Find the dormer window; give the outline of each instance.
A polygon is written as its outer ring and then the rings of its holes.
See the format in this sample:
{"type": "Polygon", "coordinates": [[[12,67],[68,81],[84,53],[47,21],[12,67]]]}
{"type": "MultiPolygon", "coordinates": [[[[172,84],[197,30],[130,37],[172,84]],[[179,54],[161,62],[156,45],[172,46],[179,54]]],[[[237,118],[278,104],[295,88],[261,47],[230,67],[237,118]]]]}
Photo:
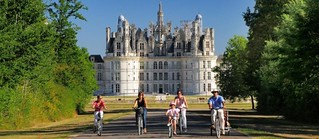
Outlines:
{"type": "Polygon", "coordinates": [[[181,43],[179,41],[177,44],[177,49],[181,49],[181,43]]]}

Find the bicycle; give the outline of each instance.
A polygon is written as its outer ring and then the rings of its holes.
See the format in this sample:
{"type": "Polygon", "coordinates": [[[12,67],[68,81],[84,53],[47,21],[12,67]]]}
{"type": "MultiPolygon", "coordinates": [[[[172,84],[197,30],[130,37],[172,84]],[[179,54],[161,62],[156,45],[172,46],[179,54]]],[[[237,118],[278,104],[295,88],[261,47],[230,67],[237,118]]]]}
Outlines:
{"type": "Polygon", "coordinates": [[[169,128],[168,132],[169,131],[168,133],[170,139],[173,135],[173,131],[174,133],[173,128],[173,120],[176,120],[177,118],[175,115],[172,119],[171,117],[169,124],[167,125],[169,128]]]}
{"type": "Polygon", "coordinates": [[[187,108],[185,107],[181,107],[183,108],[178,108],[180,109],[179,114],[180,116],[178,122],[180,134],[182,135],[184,130],[185,130],[184,120],[187,120],[183,118],[185,117],[182,116],[182,110],[187,108]]]}
{"type": "Polygon", "coordinates": [[[143,113],[144,111],[142,107],[138,107],[140,108],[134,108],[137,113],[137,119],[138,131],[138,135],[142,135],[143,133],[143,121],[144,123],[143,118],[143,113]]]}
{"type": "MultiPolygon", "coordinates": [[[[215,121],[214,126],[215,126],[215,130],[217,138],[220,138],[221,132],[221,127],[219,117],[218,109],[210,109],[216,111],[215,121]]],[[[210,128],[211,134],[213,137],[213,132],[214,128],[212,127],[210,128]]]]}
{"type": "Polygon", "coordinates": [[[97,131],[97,135],[100,136],[101,136],[101,133],[103,129],[103,119],[101,118],[101,114],[99,111],[97,114],[98,116],[97,123],[95,127],[94,132],[96,130],[97,131]]]}

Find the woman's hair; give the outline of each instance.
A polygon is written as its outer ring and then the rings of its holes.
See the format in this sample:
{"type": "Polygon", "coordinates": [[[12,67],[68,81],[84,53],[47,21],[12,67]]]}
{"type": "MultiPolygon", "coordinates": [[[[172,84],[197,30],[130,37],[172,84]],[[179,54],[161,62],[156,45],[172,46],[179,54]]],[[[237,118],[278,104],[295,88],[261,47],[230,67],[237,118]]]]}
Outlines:
{"type": "Polygon", "coordinates": [[[176,94],[177,94],[177,96],[180,91],[183,96],[183,94],[182,90],[178,90],[176,94]]]}
{"type": "Polygon", "coordinates": [[[142,91],[141,90],[138,94],[138,98],[141,94],[143,99],[144,97],[144,92],[142,91]]]}

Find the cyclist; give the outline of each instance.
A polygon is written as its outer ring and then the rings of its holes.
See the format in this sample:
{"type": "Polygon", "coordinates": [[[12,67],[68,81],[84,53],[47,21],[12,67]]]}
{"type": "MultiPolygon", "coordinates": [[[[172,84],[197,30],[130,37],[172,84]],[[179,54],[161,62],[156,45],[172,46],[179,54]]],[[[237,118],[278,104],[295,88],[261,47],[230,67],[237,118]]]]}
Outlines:
{"type": "Polygon", "coordinates": [[[222,133],[224,136],[225,132],[225,125],[224,116],[224,112],[223,108],[225,108],[225,102],[224,98],[220,95],[218,94],[219,92],[215,90],[213,92],[212,90],[213,96],[209,98],[208,103],[209,109],[211,109],[211,123],[213,128],[215,128],[215,124],[214,126],[216,114],[218,111],[219,117],[219,119],[221,122],[222,133]],[[218,110],[215,110],[216,109],[218,110]]]}
{"type": "MultiPolygon", "coordinates": [[[[143,119],[143,125],[144,133],[147,133],[146,125],[147,121],[146,123],[147,111],[147,102],[145,98],[144,97],[144,91],[143,93],[142,91],[138,93],[138,97],[135,101],[133,107],[134,108],[140,108],[140,106],[143,110],[143,115],[142,113],[143,119]]],[[[137,119],[138,115],[137,111],[135,115],[136,120],[136,124],[138,122],[137,119]]]]}
{"type": "Polygon", "coordinates": [[[173,124],[173,134],[176,135],[176,120],[178,119],[179,115],[179,109],[176,109],[175,107],[176,105],[174,101],[170,102],[170,106],[169,104],[170,107],[167,111],[165,115],[168,116],[168,122],[167,126],[171,126],[169,125],[173,124]],[[174,120],[172,122],[171,124],[170,121],[173,117],[174,120]]]}
{"type": "Polygon", "coordinates": [[[103,101],[101,96],[98,95],[97,98],[97,100],[93,102],[92,107],[94,110],[95,108],[94,115],[94,127],[93,132],[97,131],[96,130],[97,122],[100,116],[100,119],[103,119],[103,109],[107,109],[106,108],[104,101],[103,101]]]}
{"type": "Polygon", "coordinates": [[[181,90],[178,90],[177,92],[177,96],[175,98],[174,102],[176,103],[176,107],[180,109],[181,111],[181,118],[185,119],[183,120],[183,124],[184,132],[187,132],[187,125],[186,112],[186,108],[188,108],[188,106],[187,101],[185,96],[183,96],[183,94],[181,90]]]}

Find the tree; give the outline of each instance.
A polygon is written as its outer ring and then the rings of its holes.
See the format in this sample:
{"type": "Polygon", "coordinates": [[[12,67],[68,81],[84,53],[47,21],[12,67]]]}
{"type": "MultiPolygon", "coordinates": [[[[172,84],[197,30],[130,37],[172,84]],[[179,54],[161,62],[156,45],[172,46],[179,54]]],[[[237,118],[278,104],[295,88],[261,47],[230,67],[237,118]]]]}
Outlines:
{"type": "Polygon", "coordinates": [[[278,62],[278,68],[280,72],[280,76],[282,81],[282,88],[280,89],[281,93],[285,95],[284,102],[284,115],[288,118],[297,120],[302,119],[305,121],[318,122],[319,116],[312,113],[318,113],[319,87],[318,83],[319,81],[319,31],[319,24],[318,26],[319,17],[315,14],[319,12],[319,2],[316,0],[294,0],[285,6],[285,12],[281,17],[282,21],[276,29],[276,34],[279,39],[273,42],[278,44],[277,48],[279,59],[274,62],[278,62]],[[301,113],[296,114],[296,111],[304,111],[301,113]],[[308,117],[307,119],[303,119],[303,117],[308,117]]]}
{"type": "Polygon", "coordinates": [[[80,28],[71,22],[70,19],[73,18],[87,21],[80,13],[79,11],[88,9],[82,3],[77,0],[59,0],[58,2],[54,2],[48,5],[48,11],[50,16],[50,20],[51,24],[55,27],[57,33],[56,40],[58,42],[55,48],[58,65],[56,68],[55,73],[57,77],[56,80],[58,83],[68,87],[72,90],[77,92],[74,97],[77,107],[77,112],[81,112],[89,97],[93,93],[91,92],[97,88],[96,81],[93,75],[95,74],[92,68],[92,64],[89,60],[89,56],[86,49],[81,49],[76,45],[77,40],[76,38],[77,32],[80,28]]]}
{"type": "Polygon", "coordinates": [[[251,68],[247,68],[246,75],[247,75],[246,82],[250,90],[254,92],[258,92],[261,90],[260,79],[258,73],[259,67],[260,69],[262,63],[261,58],[264,48],[266,44],[266,40],[276,40],[274,33],[274,28],[279,24],[280,20],[280,16],[283,11],[283,5],[289,1],[287,0],[257,0],[254,9],[254,13],[248,8],[246,12],[243,15],[246,24],[249,28],[248,45],[247,43],[248,55],[247,59],[248,61],[248,66],[251,68]]]}
{"type": "Polygon", "coordinates": [[[228,45],[226,48],[226,50],[223,55],[223,59],[221,64],[219,67],[215,67],[214,70],[217,74],[216,79],[217,77],[217,83],[220,88],[222,92],[224,97],[233,100],[234,102],[236,98],[242,99],[246,99],[249,95],[251,97],[252,103],[252,109],[254,109],[254,104],[253,93],[249,92],[248,88],[245,83],[245,71],[248,67],[247,68],[248,64],[246,59],[247,55],[247,40],[245,37],[236,35],[228,41],[228,45]]]}

